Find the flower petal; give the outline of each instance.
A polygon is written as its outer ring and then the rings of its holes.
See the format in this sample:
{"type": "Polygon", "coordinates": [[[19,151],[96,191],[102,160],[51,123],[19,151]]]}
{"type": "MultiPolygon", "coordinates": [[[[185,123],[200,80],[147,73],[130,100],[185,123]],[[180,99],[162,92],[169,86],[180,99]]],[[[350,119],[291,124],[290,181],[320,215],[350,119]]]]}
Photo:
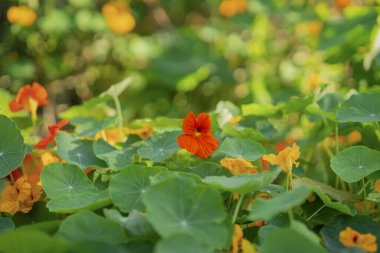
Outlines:
{"type": "Polygon", "coordinates": [[[180,147],[187,150],[189,152],[193,154],[197,153],[199,150],[200,146],[198,142],[197,138],[191,135],[184,134],[179,136],[178,137],[177,142],[180,147]]]}
{"type": "Polygon", "coordinates": [[[198,140],[199,150],[194,154],[201,158],[206,158],[212,154],[213,150],[214,150],[217,148],[219,143],[217,139],[212,135],[210,134],[206,134],[208,135],[203,135],[196,140],[198,140]]]}
{"type": "Polygon", "coordinates": [[[210,114],[204,113],[200,113],[197,118],[196,123],[196,127],[201,133],[206,134],[210,132],[211,128],[211,119],[209,115],[210,114]]]}
{"type": "Polygon", "coordinates": [[[191,112],[183,119],[182,130],[186,133],[184,134],[192,135],[196,127],[196,118],[193,112],[191,112]]]}

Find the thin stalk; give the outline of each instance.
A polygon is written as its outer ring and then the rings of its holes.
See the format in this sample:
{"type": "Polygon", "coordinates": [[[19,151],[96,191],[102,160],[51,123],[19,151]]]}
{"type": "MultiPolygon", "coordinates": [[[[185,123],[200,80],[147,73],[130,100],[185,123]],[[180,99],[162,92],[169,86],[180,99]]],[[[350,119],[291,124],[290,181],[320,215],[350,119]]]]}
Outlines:
{"type": "Polygon", "coordinates": [[[238,214],[239,211],[242,203],[245,196],[246,195],[242,194],[241,195],[238,201],[236,206],[235,207],[235,208],[232,220],[232,224],[235,224],[238,214]]]}
{"type": "Polygon", "coordinates": [[[123,127],[123,119],[121,107],[120,101],[118,97],[116,96],[114,97],[113,97],[117,113],[118,124],[118,128],[122,129],[123,127]]]}
{"type": "Polygon", "coordinates": [[[335,129],[335,143],[336,153],[339,153],[339,133],[338,124],[337,122],[335,129]]]}
{"type": "Polygon", "coordinates": [[[360,196],[361,195],[363,191],[365,191],[366,188],[371,181],[367,181],[365,184],[360,190],[360,191],[356,194],[360,196]]]}
{"type": "Polygon", "coordinates": [[[322,210],[326,205],[324,205],[322,206],[308,218],[307,217],[307,221],[311,220],[314,216],[322,210]]]}

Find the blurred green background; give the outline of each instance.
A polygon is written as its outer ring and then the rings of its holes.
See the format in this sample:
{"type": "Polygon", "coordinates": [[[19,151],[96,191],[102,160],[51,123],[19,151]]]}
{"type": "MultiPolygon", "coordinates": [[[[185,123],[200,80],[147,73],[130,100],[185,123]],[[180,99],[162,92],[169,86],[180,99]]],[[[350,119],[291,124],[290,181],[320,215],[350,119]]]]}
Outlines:
{"type": "Polygon", "coordinates": [[[233,9],[236,0],[146,0],[117,1],[75,0],[26,0],[20,1],[0,0],[0,87],[14,94],[22,85],[36,81],[45,86],[49,93],[50,105],[42,110],[56,114],[99,94],[111,85],[131,76],[134,80],[120,99],[127,119],[147,117],[151,118],[161,115],[181,117],[189,111],[199,112],[214,110],[218,101],[228,100],[238,105],[254,102],[259,103],[276,103],[287,100],[293,96],[302,96],[321,88],[331,91],[337,91],[344,95],[352,89],[365,90],[379,84],[380,78],[379,63],[380,41],[378,19],[380,1],[362,0],[333,0],[329,1],[307,0],[251,0],[238,2],[244,5],[240,11],[233,9]],[[35,12],[35,20],[30,12],[10,13],[9,9],[15,6],[27,6],[29,11],[35,12]],[[115,32],[113,25],[122,29],[129,25],[132,30],[127,32],[115,32]],[[104,5],[113,5],[115,13],[107,14],[104,5]],[[30,19],[21,24],[20,17],[30,19]]]}

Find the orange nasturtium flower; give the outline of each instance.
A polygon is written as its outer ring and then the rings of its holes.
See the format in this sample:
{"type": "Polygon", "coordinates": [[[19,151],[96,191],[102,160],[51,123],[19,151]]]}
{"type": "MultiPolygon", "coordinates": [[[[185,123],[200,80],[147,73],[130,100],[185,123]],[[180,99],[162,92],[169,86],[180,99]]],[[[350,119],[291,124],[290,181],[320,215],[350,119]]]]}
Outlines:
{"type": "Polygon", "coordinates": [[[243,12],[247,9],[248,5],[247,0],[223,0],[219,6],[219,11],[221,15],[227,17],[231,17],[239,13],[241,13],[243,12]]]}
{"type": "Polygon", "coordinates": [[[66,120],[62,120],[54,125],[48,126],[49,134],[40,140],[35,146],[38,149],[46,149],[49,143],[54,143],[54,140],[57,134],[61,128],[68,124],[68,121],[66,120]]]}
{"type": "Polygon", "coordinates": [[[16,112],[22,110],[27,110],[31,112],[32,116],[32,120],[35,121],[37,117],[37,110],[39,106],[43,106],[49,103],[47,98],[48,94],[45,88],[35,81],[32,86],[28,84],[22,87],[18,92],[15,98],[9,103],[9,107],[12,112],[16,112]]]}
{"type": "Polygon", "coordinates": [[[110,29],[114,32],[121,35],[125,34],[133,30],[136,24],[135,18],[134,18],[129,9],[128,5],[122,2],[116,2],[114,3],[106,3],[102,8],[102,13],[105,18],[107,24],[110,29]]]}
{"type": "Polygon", "coordinates": [[[347,227],[347,228],[339,233],[339,240],[345,247],[350,248],[357,247],[361,248],[364,252],[368,252],[370,253],[377,252],[378,247],[376,241],[377,238],[372,234],[371,233],[363,234],[355,230],[350,227],[347,227]]]}
{"type": "Polygon", "coordinates": [[[128,134],[136,135],[143,140],[144,140],[148,139],[153,132],[153,127],[149,125],[144,125],[143,127],[136,129],[132,129],[125,127],[124,130],[125,133],[128,134]]]}
{"type": "Polygon", "coordinates": [[[235,224],[234,229],[234,234],[232,239],[232,243],[230,251],[230,253],[240,253],[238,252],[245,253],[256,253],[255,247],[247,240],[243,238],[243,232],[241,226],[237,224],[235,224]]]}
{"type": "Polygon", "coordinates": [[[375,181],[375,191],[380,193],[380,179],[379,179],[375,181]]]}
{"type": "Polygon", "coordinates": [[[13,215],[14,214],[20,211],[26,213],[30,211],[34,203],[39,200],[42,193],[42,187],[38,184],[31,184],[25,177],[21,177],[13,184],[8,181],[2,192],[0,204],[0,211],[9,213],[13,215]]]}
{"type": "Polygon", "coordinates": [[[104,129],[97,133],[95,137],[96,140],[100,138],[102,138],[108,143],[112,145],[117,143],[124,142],[126,138],[126,136],[123,130],[119,128],[110,128],[108,129],[104,129]]]}
{"type": "Polygon", "coordinates": [[[193,112],[191,112],[183,119],[182,128],[185,134],[178,136],[177,142],[180,147],[197,156],[201,158],[206,158],[211,155],[213,151],[217,148],[219,143],[217,139],[212,135],[211,130],[211,120],[209,114],[205,113],[200,113],[197,118],[195,116],[193,112]]]}
{"type": "Polygon", "coordinates": [[[299,148],[295,142],[291,147],[287,147],[280,152],[277,156],[273,154],[265,155],[264,154],[263,159],[267,161],[273,165],[279,165],[285,172],[290,173],[291,173],[293,165],[299,166],[299,163],[295,161],[299,158],[300,155],[299,148]]]}
{"type": "Polygon", "coordinates": [[[7,18],[10,23],[14,24],[18,24],[22,26],[28,26],[32,25],[35,21],[37,17],[36,13],[32,10],[26,6],[14,6],[10,8],[9,8],[7,12],[7,18]]]}
{"type": "Polygon", "coordinates": [[[257,167],[250,162],[242,158],[225,158],[220,161],[220,164],[228,169],[233,175],[248,174],[254,174],[258,173],[257,168],[257,167]]]}

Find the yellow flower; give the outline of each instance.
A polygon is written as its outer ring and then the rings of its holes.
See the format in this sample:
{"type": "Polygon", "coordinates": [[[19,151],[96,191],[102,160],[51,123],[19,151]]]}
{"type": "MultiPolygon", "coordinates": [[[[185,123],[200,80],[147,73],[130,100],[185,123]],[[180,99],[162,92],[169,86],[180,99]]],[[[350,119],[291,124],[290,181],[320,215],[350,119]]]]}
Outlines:
{"type": "Polygon", "coordinates": [[[375,181],[375,191],[380,193],[380,179],[379,179],[375,181]]]}
{"type": "Polygon", "coordinates": [[[0,211],[9,213],[13,215],[14,214],[20,211],[24,213],[29,212],[32,208],[33,204],[38,201],[42,193],[42,187],[37,184],[32,184],[24,177],[20,177],[13,185],[8,181],[3,190],[0,203],[0,211]]]}
{"type": "Polygon", "coordinates": [[[232,244],[230,249],[230,253],[256,253],[255,247],[247,240],[243,238],[243,232],[241,226],[237,224],[235,224],[234,229],[234,234],[232,240],[232,244]]]}
{"type": "Polygon", "coordinates": [[[345,247],[350,248],[354,247],[356,246],[360,248],[364,251],[369,253],[373,253],[377,251],[378,247],[376,243],[376,237],[372,234],[370,233],[366,234],[362,234],[355,230],[350,227],[347,227],[347,228],[339,233],[339,240],[345,247]]]}
{"type": "Polygon", "coordinates": [[[299,158],[300,155],[299,148],[295,142],[291,147],[287,147],[278,154],[277,156],[273,154],[265,155],[261,158],[264,160],[268,161],[270,164],[275,165],[279,165],[285,172],[290,173],[291,173],[294,164],[297,168],[299,165],[299,163],[295,161],[299,158]]]}
{"type": "Polygon", "coordinates": [[[248,174],[253,174],[258,173],[257,168],[256,166],[255,166],[250,162],[242,158],[236,158],[238,159],[232,158],[225,158],[220,161],[220,164],[230,170],[233,175],[248,174]]]}
{"type": "Polygon", "coordinates": [[[43,166],[44,167],[49,164],[56,162],[59,162],[59,158],[58,157],[53,155],[53,154],[49,152],[45,152],[41,154],[40,159],[41,162],[43,166]]]}
{"type": "Polygon", "coordinates": [[[95,139],[95,140],[99,140],[97,139],[102,138],[107,142],[112,145],[118,143],[123,142],[126,140],[126,136],[123,130],[118,128],[109,128],[111,129],[106,129],[101,131],[96,134],[95,139]]]}
{"type": "Polygon", "coordinates": [[[32,10],[29,8],[25,6],[14,6],[10,8],[9,8],[7,12],[7,18],[10,23],[14,24],[18,24],[22,26],[28,26],[32,25],[35,21],[37,17],[36,13],[32,10]]]}
{"type": "Polygon", "coordinates": [[[153,127],[149,125],[146,125],[142,127],[137,129],[124,128],[124,133],[126,134],[130,134],[139,136],[142,140],[146,140],[153,132],[153,127]]]}
{"type": "Polygon", "coordinates": [[[113,3],[108,3],[102,6],[102,13],[106,20],[106,22],[109,28],[114,32],[121,35],[125,34],[133,30],[136,24],[136,22],[133,16],[130,12],[129,7],[124,3],[120,2],[117,2],[113,3]]]}

